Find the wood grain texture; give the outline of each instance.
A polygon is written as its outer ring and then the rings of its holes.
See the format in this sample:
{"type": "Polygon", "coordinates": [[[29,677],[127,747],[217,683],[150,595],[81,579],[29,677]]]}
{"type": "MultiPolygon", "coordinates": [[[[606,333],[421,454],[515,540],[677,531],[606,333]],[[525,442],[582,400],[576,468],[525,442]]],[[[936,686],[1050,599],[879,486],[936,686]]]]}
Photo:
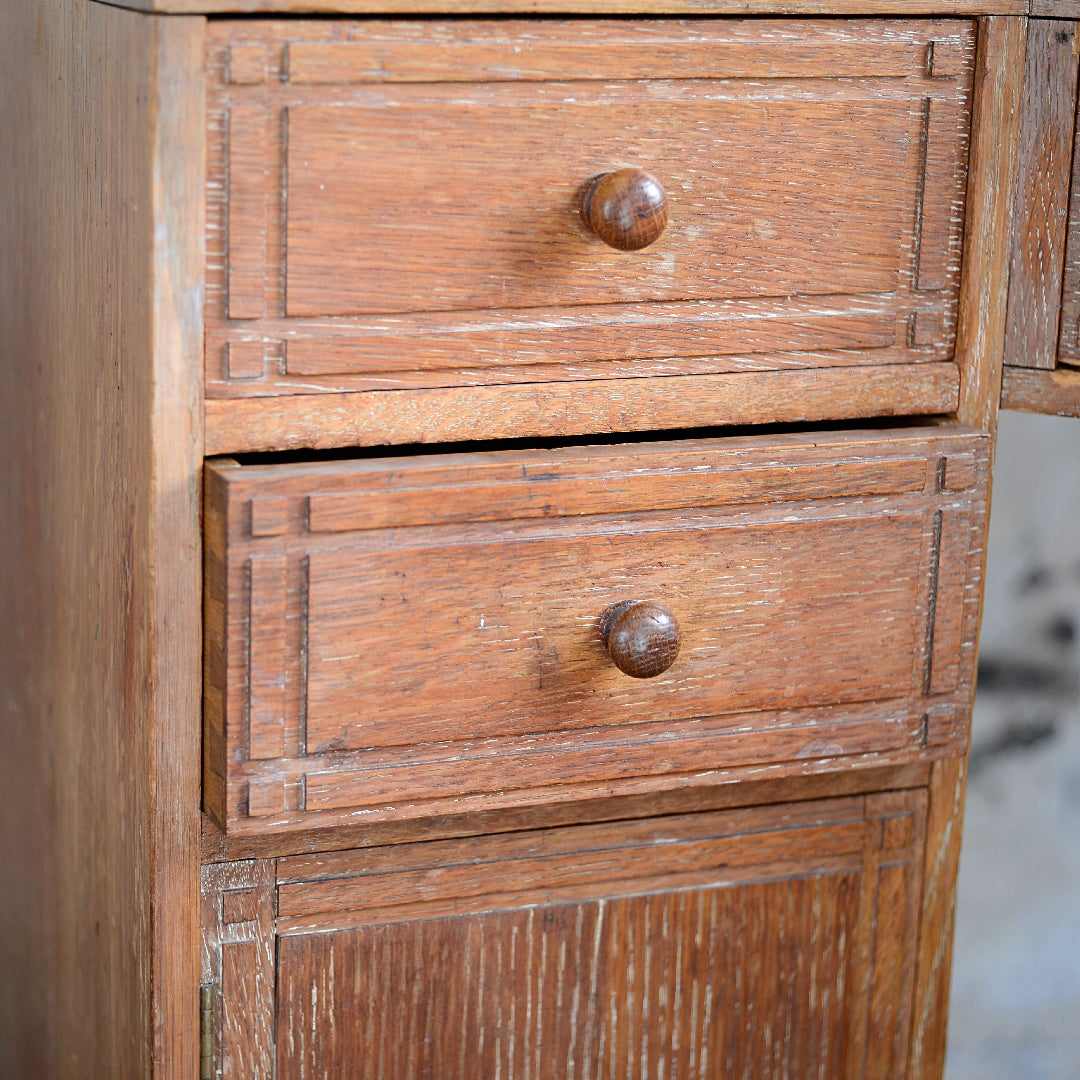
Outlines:
{"type": "Polygon", "coordinates": [[[395,391],[206,401],[205,444],[208,455],[260,450],[383,445],[483,439],[565,436],[758,423],[796,423],[876,417],[951,413],[957,408],[960,377],[955,363],[743,373],[670,379],[635,379],[503,387],[437,389],[408,394],[395,391]]]}
{"type": "MultiPolygon", "coordinates": [[[[855,16],[878,15],[1027,15],[1029,0],[709,0],[705,4],[699,0],[123,0],[122,6],[153,11],[215,15],[249,14],[400,15],[474,15],[536,13],[609,15],[738,15],[855,16]]],[[[1034,4],[1068,10],[1048,10],[1044,13],[1064,17],[1076,14],[1077,0],[1030,0],[1034,4]]]]}
{"type": "MultiPolygon", "coordinates": [[[[210,397],[241,402],[254,397],[337,394],[342,411],[379,406],[353,396],[440,387],[486,387],[801,368],[904,365],[884,395],[904,394],[909,365],[949,361],[954,347],[974,31],[965,20],[767,22],[743,20],[401,23],[215,22],[207,58],[211,76],[207,386],[210,397]],[[581,223],[577,202],[586,179],[629,162],[652,170],[669,193],[670,221],[662,238],[634,255],[608,249],[581,223]],[[260,49],[262,78],[233,72],[260,49]]],[[[516,396],[478,395],[491,419],[516,396]]],[[[352,431],[333,431],[323,413],[325,437],[351,442],[352,431]]],[[[282,406],[300,420],[316,403],[282,406]]]]}
{"type": "Polygon", "coordinates": [[[1032,20],[1028,23],[1020,154],[1013,222],[1013,243],[1010,264],[1005,364],[1049,370],[1056,366],[1068,216],[1069,189],[1076,110],[1078,52],[1080,40],[1075,23],[1061,20],[1032,20]]]}
{"type": "MultiPolygon", "coordinates": [[[[229,318],[243,320],[257,319],[266,313],[266,278],[268,257],[267,244],[268,218],[272,207],[268,171],[264,160],[271,144],[271,115],[265,107],[256,105],[231,109],[228,119],[228,142],[233,159],[238,162],[250,160],[259,163],[250,169],[233,168],[228,171],[227,184],[229,212],[227,237],[230,256],[227,287],[227,308],[229,318]]],[[[251,377],[247,369],[239,373],[241,378],[251,377]]],[[[229,76],[235,79],[234,64],[229,76]]]]}
{"type": "Polygon", "coordinates": [[[1004,353],[1013,204],[1019,156],[1026,22],[1019,20],[989,18],[980,22],[978,60],[975,82],[964,257],[957,336],[957,359],[962,373],[958,419],[991,432],[995,431],[1004,353]]]}
{"type": "Polygon", "coordinates": [[[374,1077],[433,1076],[449,1066],[461,1078],[527,1074],[547,1078],[581,1074],[716,1076],[717,1065],[734,1075],[783,1076],[794,1066],[837,1077],[843,1068],[843,1044],[850,1001],[840,994],[851,970],[851,929],[857,921],[858,876],[850,871],[733,888],[672,891],[492,912],[481,917],[401,923],[306,938],[291,936],[282,940],[281,977],[295,991],[283,1004],[279,1050],[281,1078],[354,1074],[366,1067],[374,1077]],[[399,998],[403,1007],[380,1015],[369,1009],[370,1001],[399,998]],[[324,996],[332,1000],[338,1024],[330,1029],[324,996]],[[756,1039],[743,1036],[747,1014],[761,1019],[751,1023],[756,1039]],[[422,978],[434,966],[441,975],[437,982],[422,978]],[[817,938],[817,948],[806,949],[806,938],[817,938]],[[806,1001],[820,1002],[810,1017],[806,1001]]]}
{"type": "Polygon", "coordinates": [[[928,793],[929,798],[924,866],[921,883],[922,897],[912,1022],[911,1058],[908,1076],[928,1080],[937,1080],[944,1075],[949,998],[956,905],[956,883],[960,853],[967,770],[965,758],[934,762],[928,793]]]}
{"type": "MultiPolygon", "coordinates": [[[[799,86],[796,101],[780,69],[775,90],[743,100],[734,86],[714,87],[710,80],[604,82],[389,84],[339,105],[328,88],[287,103],[286,316],[310,319],[421,311],[542,308],[550,304],[631,303],[904,290],[920,185],[920,115],[904,97],[853,93],[847,85],[799,86]],[[648,250],[629,254],[610,250],[590,234],[576,212],[580,189],[603,165],[642,162],[670,192],[669,226],[648,250]],[[829,183],[821,183],[821,160],[829,160],[829,183]],[[725,154],[708,157],[719,141],[725,154]]],[[[910,97],[950,90],[962,100],[963,81],[924,80],[917,55],[912,57],[910,97]]],[[[954,202],[964,175],[953,167],[945,185],[924,178],[930,196],[954,202]]],[[[247,170],[247,162],[231,154],[230,176],[247,170]]],[[[820,51],[837,62],[829,40],[820,51]]]]}
{"type": "MultiPolygon", "coordinates": [[[[17,253],[19,271],[0,284],[0,317],[5,333],[0,421],[4,504],[2,589],[12,617],[2,630],[5,756],[0,777],[13,808],[0,828],[4,975],[0,1001],[0,1073],[22,1076],[193,1076],[196,1053],[197,586],[203,140],[201,19],[157,20],[66,0],[16,1],[5,12],[3,111],[0,250],[17,253]]],[[[300,328],[309,349],[289,350],[284,309],[266,312],[285,271],[260,260],[286,237],[273,203],[285,175],[274,166],[229,193],[264,222],[228,238],[255,251],[230,286],[239,305],[229,315],[260,324],[229,341],[224,378],[259,385],[292,371],[307,400],[212,418],[220,449],[507,434],[581,433],[691,423],[952,411],[958,402],[948,304],[920,302],[899,318],[879,296],[819,299],[817,314],[789,308],[755,336],[739,326],[749,308],[694,307],[704,326],[687,358],[678,313],[656,310],[647,335],[623,306],[604,340],[636,335],[654,372],[711,378],[622,391],[600,372],[628,373],[638,355],[581,343],[556,373],[549,357],[570,334],[563,311],[530,327],[515,370],[522,381],[584,378],[586,385],[498,394],[507,411],[484,418],[495,398],[461,390],[404,400],[402,394],[324,393],[395,341],[401,328],[377,323],[365,337],[317,321],[300,328]],[[716,381],[710,353],[720,352],[735,378],[716,381]]],[[[572,938],[567,910],[626,908],[611,954],[631,945],[665,974],[682,970],[663,936],[644,932],[688,912],[751,925],[738,954],[754,969],[747,1000],[761,999],[788,969],[801,996],[847,967],[866,974],[854,1001],[820,1017],[844,1038],[820,1039],[798,1020],[798,995],[781,1004],[777,1040],[737,1045],[752,1073],[782,1072],[787,1054],[821,1063],[828,1074],[904,1074],[921,818],[870,799],[857,853],[844,824],[798,834],[810,863],[726,890],[714,883],[623,898],[532,896],[538,946],[572,938]],[[807,940],[834,965],[807,966],[807,940]],[[812,1044],[797,1047],[784,1018],[812,1044]],[[840,944],[838,922],[858,928],[840,944]]],[[[325,921],[318,889],[293,866],[290,923],[275,924],[273,863],[208,871],[210,960],[204,978],[220,988],[222,1075],[272,1075],[274,1051],[273,943],[281,930],[302,990],[335,986],[311,919],[348,948],[375,937],[354,894],[325,921]]],[[[993,429],[1004,239],[1001,192],[1017,142],[1010,102],[1019,20],[984,25],[963,291],[961,416],[993,429]]],[[[985,473],[958,455],[936,471],[944,512],[925,514],[920,539],[932,541],[918,603],[952,595],[916,647],[930,694],[920,736],[931,751],[954,754],[966,740],[966,710],[949,704],[970,694],[981,520],[955,510],[985,473]]],[[[963,768],[934,764],[913,1031],[913,1075],[931,1076],[941,1065],[963,768]]],[[[440,830],[515,829],[590,815],[652,815],[682,799],[724,800],[724,790],[632,794],[605,803],[611,785],[599,784],[587,800],[538,811],[531,806],[329,834],[298,827],[294,847],[418,839],[440,830]]],[[[298,619],[265,620],[282,606],[274,594],[258,615],[254,660],[263,672],[251,759],[271,763],[289,748],[274,657],[304,647],[298,619]]],[[[410,329],[432,341],[426,367],[456,381],[454,343],[476,346],[475,383],[500,377],[499,318],[434,319],[423,311],[410,329]]],[[[289,1068],[303,1069],[304,1054],[353,1056],[328,1014],[287,987],[278,1001],[289,1068]],[[323,1020],[315,1041],[304,1043],[309,1015],[323,1020]]],[[[677,1021],[662,980],[610,966],[616,998],[642,1006],[626,1015],[648,1033],[643,1058],[660,1060],[677,1021]]],[[[458,912],[393,922],[401,955],[440,941],[456,957],[472,931],[446,930],[443,919],[478,920],[520,942],[523,924],[509,906],[493,914],[458,912]]],[[[267,771],[248,780],[248,809],[266,821],[293,810],[307,794],[299,781],[267,771]]],[[[275,55],[258,41],[240,41],[228,54],[229,85],[259,87],[276,78],[275,55]]],[[[250,536],[268,546],[293,535],[291,499],[275,497],[251,505],[250,536]]],[[[957,199],[923,200],[918,249],[959,236],[957,199]]],[[[829,719],[852,746],[875,747],[891,715],[855,716],[857,702],[829,719]]],[[[754,767],[759,798],[784,797],[782,770],[839,767],[826,757],[754,767]]],[[[963,143],[930,136],[926,165],[954,178],[963,143]]],[[[920,130],[956,133],[967,121],[931,97],[920,130]]],[[[916,745],[909,765],[873,773],[875,783],[923,779],[926,757],[916,745]]],[[[281,132],[269,113],[235,131],[262,133],[244,153],[256,158],[281,132]]],[[[1013,0],[940,2],[934,11],[1021,11],[1013,0]]],[[[946,37],[929,56],[930,76],[956,77],[957,69],[946,37]]],[[[958,261],[950,256],[919,264],[917,283],[936,286],[958,261]]],[[[346,57],[301,54],[312,87],[346,57]]],[[[438,986],[429,990],[432,1043],[449,1039],[438,986]]],[[[320,542],[333,547],[354,507],[336,506],[320,542]]],[[[918,13],[919,4],[864,0],[858,12],[918,13]]],[[[536,535],[547,513],[534,502],[513,542],[536,535]]],[[[731,847],[753,874],[765,848],[756,840],[731,847]]],[[[750,766],[713,771],[714,784],[749,780],[750,766]]],[[[836,14],[843,4],[791,3],[788,10],[836,14]]],[[[864,474],[860,498],[895,504],[864,474]]],[[[834,774],[805,781],[843,791],[853,779],[834,774]]],[[[394,383],[409,393],[430,377],[423,368],[394,383]]],[[[793,499],[787,478],[771,477],[771,498],[793,499]]],[[[860,768],[884,760],[873,748],[847,759],[860,768]]],[[[233,857],[242,845],[219,839],[207,853],[233,857]]],[[[419,500],[399,491],[406,515],[423,515],[419,500]]],[[[265,856],[284,850],[256,837],[249,848],[265,856]]],[[[555,1020],[551,1043],[577,1046],[555,1020]]],[[[224,762],[223,728],[206,745],[224,762]]],[[[399,531],[429,528],[428,521],[392,522],[399,531]]],[[[618,846],[630,826],[606,826],[618,846]]],[[[429,871],[446,873],[445,847],[429,871]]]]}
{"type": "MultiPolygon", "coordinates": [[[[1060,363],[1075,367],[1080,365],[1080,182],[1077,177],[1080,170],[1080,141],[1074,138],[1072,144],[1072,178],[1068,201],[1068,228],[1065,252],[1065,264],[1062,283],[1060,333],[1058,341],[1058,359],[1060,363]]],[[[1080,123],[1080,111],[1076,120],[1080,123]]]]}
{"type": "Polygon", "coordinates": [[[801,776],[782,775],[777,767],[755,769],[753,774],[735,769],[708,788],[686,786],[644,795],[606,795],[583,801],[531,805],[525,808],[443,815],[437,819],[343,826],[332,829],[300,830],[268,838],[226,836],[207,815],[203,815],[202,856],[204,864],[364,848],[447,838],[516,832],[521,830],[731,808],[927,787],[931,764],[926,762],[880,768],[867,763],[860,770],[829,762],[817,764],[801,776]]]}
{"type": "Polygon", "coordinates": [[[273,940],[276,909],[274,861],[238,862],[202,867],[202,921],[201,986],[212,988],[213,1020],[211,1075],[214,1080],[275,1080],[273,1045],[276,978],[273,940]]]}
{"type": "Polygon", "coordinates": [[[152,133],[152,210],[153,216],[151,353],[127,358],[148,365],[152,373],[150,458],[137,464],[149,470],[153,654],[148,673],[152,713],[141,718],[151,737],[153,870],[150,886],[154,957],[152,1076],[157,1080],[186,1080],[197,1052],[192,1046],[197,1020],[191,987],[198,970],[199,739],[202,627],[198,596],[202,572],[200,504],[203,443],[203,388],[198,363],[203,345],[205,170],[204,20],[154,20],[154,125],[152,133]]]}
{"type": "MultiPolygon", "coordinates": [[[[979,59],[975,82],[965,258],[957,349],[962,375],[958,420],[995,433],[1005,344],[1008,259],[1011,240],[1011,216],[1019,155],[1026,23],[1022,20],[990,18],[980,22],[979,59]]],[[[957,873],[961,836],[966,765],[962,758],[934,762],[931,773],[914,1002],[910,1062],[907,1075],[913,1080],[938,1080],[944,1071],[957,873]]]]}
{"type": "Polygon", "coordinates": [[[1001,404],[1003,408],[1065,416],[1080,416],[1080,371],[1063,367],[1050,371],[1036,371],[1013,367],[1007,367],[1003,377],[1001,404]]]}
{"type": "Polygon", "coordinates": [[[197,1063],[197,938],[199,625],[198,461],[201,449],[202,186],[204,182],[201,19],[171,22],[72,0],[15,0],[5,5],[0,67],[0,246],[6,265],[0,280],[0,493],[0,588],[6,600],[0,647],[4,749],[0,763],[6,810],[0,817],[0,1075],[16,1077],[191,1078],[197,1063]]]}
{"type": "MultiPolygon", "coordinates": [[[[506,83],[521,82],[592,83],[618,78],[639,81],[661,79],[818,79],[827,82],[834,74],[823,68],[823,50],[827,48],[846,77],[903,77],[929,75],[926,40],[918,33],[890,30],[880,21],[830,26],[821,21],[790,20],[767,29],[760,20],[723,20],[567,22],[552,20],[461,23],[453,28],[427,22],[422,33],[402,22],[355,26],[342,23],[332,34],[304,31],[310,24],[293,24],[277,35],[271,22],[264,47],[280,60],[283,78],[292,85],[327,86],[372,83],[506,83]],[[867,39],[852,31],[867,30],[867,39]],[[276,48],[284,41],[284,55],[276,48]]],[[[950,40],[941,46],[959,45],[960,71],[966,65],[957,23],[935,23],[950,40]]],[[[241,32],[235,26],[228,29],[229,39],[241,32]]],[[[816,96],[823,88],[815,87],[807,95],[816,96]]]]}
{"type": "Polygon", "coordinates": [[[1029,14],[1034,17],[1048,18],[1075,19],[1080,18],[1080,0],[1030,0],[1029,14]]]}
{"type": "Polygon", "coordinates": [[[397,818],[578,797],[596,787],[647,790],[737,766],[876,754],[898,763],[923,753],[925,709],[970,691],[969,641],[975,633],[979,559],[984,450],[979,439],[945,429],[936,437],[920,432],[750,439],[288,466],[213,466],[207,480],[207,647],[205,807],[236,833],[397,818]],[[621,675],[602,650],[597,622],[607,606],[638,594],[667,604],[683,628],[683,651],[669,672],[644,684],[621,675]],[[287,532],[251,537],[251,499],[287,500],[287,532]],[[268,760],[261,748],[282,743],[286,751],[268,760]],[[272,634],[275,653],[263,653],[262,634],[272,634]],[[267,578],[261,566],[289,566],[267,578]]]}
{"type": "MultiPolygon", "coordinates": [[[[921,791],[586,826],[278,860],[277,867],[277,1076],[361,1075],[386,1078],[452,1072],[464,1078],[504,1075],[568,1076],[604,1074],[610,1065],[623,1075],[714,1076],[718,1070],[751,1076],[803,1075],[901,1077],[905,1065],[924,801],[921,791]]],[[[213,873],[232,878],[247,864],[224,864],[213,873]]],[[[259,924],[264,954],[275,939],[259,924]]],[[[207,941],[210,960],[219,947],[212,931],[207,941]]]]}

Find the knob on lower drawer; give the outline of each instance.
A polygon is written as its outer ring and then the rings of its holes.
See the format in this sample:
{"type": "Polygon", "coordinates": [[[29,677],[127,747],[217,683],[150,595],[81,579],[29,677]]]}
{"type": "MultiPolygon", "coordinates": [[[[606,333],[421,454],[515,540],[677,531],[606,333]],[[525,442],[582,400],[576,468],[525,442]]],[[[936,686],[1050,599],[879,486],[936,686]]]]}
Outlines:
{"type": "Polygon", "coordinates": [[[582,189],[580,210],[583,223],[609,246],[626,251],[638,250],[655,242],[664,231],[668,218],[667,196],[661,183],[647,171],[637,168],[627,168],[593,176],[582,189]]]}
{"type": "Polygon", "coordinates": [[[600,620],[600,637],[611,659],[620,670],[634,678],[649,678],[657,676],[668,670],[678,657],[681,641],[681,630],[675,616],[664,606],[656,602],[627,600],[610,605],[602,614],[600,620]]]}

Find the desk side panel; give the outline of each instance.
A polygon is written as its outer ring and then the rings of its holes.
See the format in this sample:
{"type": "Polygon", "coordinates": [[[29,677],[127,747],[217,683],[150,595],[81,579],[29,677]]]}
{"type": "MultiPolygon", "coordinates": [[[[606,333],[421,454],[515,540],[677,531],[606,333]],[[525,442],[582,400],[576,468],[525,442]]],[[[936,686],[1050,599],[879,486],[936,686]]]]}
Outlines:
{"type": "MultiPolygon", "coordinates": [[[[1008,263],[1012,203],[1019,152],[1023,62],[1026,25],[1023,19],[992,18],[981,21],[973,110],[972,145],[968,193],[968,212],[957,351],[961,372],[960,402],[956,418],[995,435],[1004,356],[1008,263]]],[[[907,1080],[936,1080],[944,1071],[957,876],[966,783],[966,759],[935,762],[931,771],[912,1030],[907,1080]]]]}
{"type": "Polygon", "coordinates": [[[6,606],[0,624],[0,786],[5,800],[0,826],[0,1076],[49,1077],[193,1076],[196,1056],[197,781],[198,613],[197,455],[199,448],[199,238],[201,234],[201,107],[201,19],[168,22],[78,0],[9,0],[4,5],[0,89],[0,252],[0,504],[0,590],[6,606]],[[170,150],[187,129],[197,140],[184,154],[170,150]]]}

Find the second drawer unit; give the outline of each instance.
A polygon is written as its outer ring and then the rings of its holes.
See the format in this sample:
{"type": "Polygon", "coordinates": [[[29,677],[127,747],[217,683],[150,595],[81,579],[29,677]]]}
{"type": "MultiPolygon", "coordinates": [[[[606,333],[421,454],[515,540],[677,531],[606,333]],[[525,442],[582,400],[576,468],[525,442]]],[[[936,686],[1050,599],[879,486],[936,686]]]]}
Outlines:
{"type": "Polygon", "coordinates": [[[414,818],[720,782],[744,776],[788,775],[853,764],[900,764],[964,750],[974,653],[988,456],[986,437],[950,426],[895,431],[826,433],[272,465],[210,464],[207,491],[205,807],[218,824],[235,834],[414,818]],[[631,678],[612,663],[600,633],[602,615],[616,604],[636,600],[658,605],[681,627],[681,650],[671,667],[652,678],[631,678]]]}

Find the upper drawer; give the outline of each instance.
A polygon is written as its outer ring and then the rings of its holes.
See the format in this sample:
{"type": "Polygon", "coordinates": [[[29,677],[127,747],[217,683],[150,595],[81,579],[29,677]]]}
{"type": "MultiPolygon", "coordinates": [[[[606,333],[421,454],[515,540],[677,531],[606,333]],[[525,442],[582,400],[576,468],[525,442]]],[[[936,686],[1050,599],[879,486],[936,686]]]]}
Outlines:
{"type": "Polygon", "coordinates": [[[972,675],[987,461],[986,437],[952,430],[775,437],[274,466],[217,463],[208,467],[206,508],[206,809],[235,833],[414,817],[716,782],[741,775],[800,774],[837,763],[899,764],[963,750],[972,675]],[[654,678],[634,679],[615,668],[599,638],[606,609],[632,599],[661,603],[681,624],[682,648],[674,665],[654,678]]]}
{"type": "MultiPolygon", "coordinates": [[[[681,375],[696,379],[705,397],[659,426],[715,422],[717,397],[745,373],[784,373],[786,392],[826,370],[835,378],[826,402],[781,419],[950,410],[955,400],[954,344],[975,33],[971,21],[611,20],[560,22],[348,23],[217,23],[210,25],[210,146],[207,386],[211,398],[273,398],[304,393],[356,398],[398,390],[501,386],[508,392],[484,397],[485,413],[520,411],[523,384],[578,384],[573,395],[611,396],[611,380],[681,375]],[[594,175],[628,167],[646,168],[666,189],[670,220],[658,241],[638,252],[615,251],[587,230],[578,211],[582,189],[594,175]],[[860,369],[886,366],[894,375],[857,402],[860,369]]],[[[434,417],[425,432],[391,433],[388,440],[447,437],[434,417]]],[[[540,414],[530,431],[484,428],[480,436],[548,433],[540,414]]],[[[601,422],[599,430],[648,425],[601,422]]],[[[354,441],[356,422],[335,441],[354,441]]],[[[737,420],[762,420],[750,406],[737,420]]],[[[289,404],[262,402],[266,415],[289,404]]]]}

